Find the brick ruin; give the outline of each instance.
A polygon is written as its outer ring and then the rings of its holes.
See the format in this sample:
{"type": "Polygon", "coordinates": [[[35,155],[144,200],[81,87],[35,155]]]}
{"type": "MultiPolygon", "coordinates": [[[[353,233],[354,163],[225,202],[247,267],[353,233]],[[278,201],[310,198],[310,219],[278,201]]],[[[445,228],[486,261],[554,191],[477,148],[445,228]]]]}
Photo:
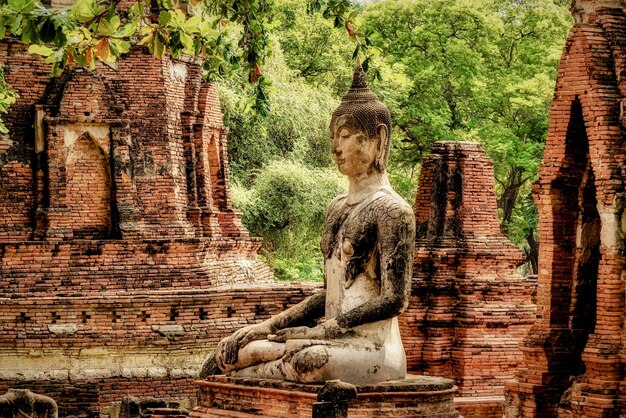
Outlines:
{"type": "Polygon", "coordinates": [[[459,388],[456,401],[457,408],[464,417],[501,416],[505,380],[510,380],[523,358],[518,346],[534,320],[535,307],[531,301],[532,284],[515,273],[523,254],[500,233],[494,188],[493,165],[478,143],[438,142],[423,163],[415,206],[417,232],[413,287],[409,307],[403,318],[402,333],[410,370],[415,373],[453,378],[459,388]]]}
{"type": "Polygon", "coordinates": [[[623,109],[626,98],[626,85],[623,79],[626,69],[626,12],[622,1],[573,1],[576,23],[569,35],[559,68],[556,89],[550,112],[550,125],[539,181],[535,184],[534,193],[540,216],[539,235],[538,320],[523,343],[524,365],[508,388],[510,398],[506,410],[507,417],[616,417],[626,413],[624,322],[624,169],[623,109]]]}
{"type": "Polygon", "coordinates": [[[0,58],[8,81],[21,97],[5,118],[9,133],[0,137],[0,394],[8,388],[26,388],[56,398],[62,415],[97,416],[103,407],[117,402],[126,395],[195,398],[194,379],[205,356],[225,334],[247,323],[267,318],[310,294],[312,287],[275,285],[269,268],[255,258],[261,240],[249,237],[230,201],[227,152],[227,129],[223,126],[216,86],[201,81],[201,64],[189,59],[156,59],[143,49],[135,49],[114,66],[100,65],[95,72],[77,69],[50,80],[48,65],[28,53],[20,42],[6,40],[0,43],[0,58]]]}
{"type": "MultiPolygon", "coordinates": [[[[141,49],[134,50],[114,68],[102,66],[94,73],[78,69],[50,81],[47,66],[27,54],[22,44],[6,40],[0,47],[7,78],[21,96],[6,120],[11,132],[2,139],[0,245],[1,298],[0,311],[0,394],[8,388],[26,388],[56,398],[62,415],[117,417],[120,400],[126,395],[194,400],[196,389],[193,382],[203,357],[224,336],[243,325],[264,320],[314,292],[317,285],[273,285],[268,268],[254,258],[260,242],[248,236],[228,198],[226,139],[215,86],[201,83],[199,65],[191,60],[154,59],[141,49]]],[[[514,347],[526,330],[533,312],[528,284],[512,273],[521,255],[499,234],[491,164],[478,144],[439,143],[423,166],[415,215],[420,226],[411,306],[401,321],[411,371],[454,378],[461,391],[456,407],[466,416],[496,416],[502,400],[503,379],[510,378],[521,357],[514,347]]]]}
{"type": "MultiPolygon", "coordinates": [[[[23,45],[7,39],[0,44],[0,58],[9,81],[21,97],[6,119],[11,133],[0,138],[0,393],[9,388],[26,388],[56,398],[62,415],[114,416],[124,396],[179,398],[191,405],[196,392],[193,380],[204,354],[233,329],[271,316],[317,290],[315,285],[272,285],[269,269],[254,258],[260,241],[249,237],[229,199],[226,134],[214,86],[201,82],[199,64],[190,59],[156,59],[137,48],[115,66],[100,66],[96,72],[74,70],[57,79],[49,79],[47,66],[26,53],[23,45]]],[[[576,23],[569,36],[558,73],[544,161],[534,193],[540,212],[540,255],[537,293],[538,313],[531,302],[532,284],[513,273],[522,255],[501,235],[498,224],[491,163],[476,143],[438,143],[424,163],[415,208],[418,231],[413,289],[409,309],[400,320],[411,372],[455,378],[459,391],[455,404],[465,417],[499,416],[505,384],[508,398],[504,409],[507,417],[611,417],[626,413],[624,322],[624,187],[623,110],[625,99],[626,10],[622,1],[575,0],[573,9],[576,23]]]]}

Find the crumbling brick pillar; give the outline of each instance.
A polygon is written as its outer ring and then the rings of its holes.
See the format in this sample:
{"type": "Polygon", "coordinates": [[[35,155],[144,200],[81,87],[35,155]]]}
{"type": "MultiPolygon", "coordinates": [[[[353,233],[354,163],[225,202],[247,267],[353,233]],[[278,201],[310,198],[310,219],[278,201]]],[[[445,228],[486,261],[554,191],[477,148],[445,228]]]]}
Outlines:
{"type": "MultiPolygon", "coordinates": [[[[495,397],[502,400],[505,380],[510,379],[523,358],[518,345],[532,324],[535,308],[531,301],[531,285],[516,273],[516,267],[522,260],[522,253],[501,234],[499,226],[493,176],[493,166],[478,143],[456,142],[437,142],[423,164],[415,206],[417,233],[413,289],[408,311],[403,317],[403,339],[408,355],[409,369],[417,372],[454,378],[461,398],[495,397]]],[[[500,407],[494,398],[491,412],[496,414],[500,407]]],[[[457,406],[464,415],[462,405],[457,406]]]]}
{"type": "Polygon", "coordinates": [[[624,170],[623,104],[626,97],[626,86],[622,78],[626,45],[626,14],[620,1],[578,1],[572,2],[576,23],[569,35],[558,72],[556,89],[550,112],[550,124],[539,181],[535,184],[534,195],[540,214],[539,236],[538,319],[523,344],[525,360],[515,382],[508,387],[509,402],[506,408],[506,416],[541,417],[613,417],[625,412],[624,373],[624,250],[623,234],[624,170]]]}

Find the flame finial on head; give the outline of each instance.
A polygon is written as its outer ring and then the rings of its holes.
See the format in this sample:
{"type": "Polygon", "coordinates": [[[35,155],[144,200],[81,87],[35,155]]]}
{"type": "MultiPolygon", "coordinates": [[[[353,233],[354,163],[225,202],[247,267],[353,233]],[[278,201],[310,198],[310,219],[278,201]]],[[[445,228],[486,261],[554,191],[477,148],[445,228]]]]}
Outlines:
{"type": "Polygon", "coordinates": [[[353,75],[351,87],[342,98],[342,103],[351,102],[357,102],[378,101],[378,97],[369,89],[365,73],[359,60],[357,59],[353,75]]]}
{"type": "Polygon", "coordinates": [[[357,57],[357,60],[353,75],[353,79],[351,89],[362,88],[368,88],[367,80],[363,69],[359,59],[357,57]]]}

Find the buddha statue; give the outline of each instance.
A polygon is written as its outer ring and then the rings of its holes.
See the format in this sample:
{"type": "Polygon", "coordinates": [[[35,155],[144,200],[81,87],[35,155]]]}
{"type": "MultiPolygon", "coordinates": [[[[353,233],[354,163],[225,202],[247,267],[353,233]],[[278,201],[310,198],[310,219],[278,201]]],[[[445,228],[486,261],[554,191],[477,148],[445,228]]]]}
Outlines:
{"type": "Polygon", "coordinates": [[[407,308],[412,273],[415,227],[413,210],[391,187],[386,174],[386,168],[390,145],[391,121],[389,110],[368,87],[362,68],[357,64],[351,88],[343,97],[340,105],[333,113],[330,125],[332,149],[339,171],[349,179],[349,192],[333,200],[328,207],[321,244],[324,260],[324,289],[283,312],[261,323],[242,328],[220,342],[211,361],[224,373],[231,376],[277,379],[308,383],[318,383],[336,379],[353,384],[368,384],[405,378],[406,359],[400,335],[397,316],[407,308]]]}

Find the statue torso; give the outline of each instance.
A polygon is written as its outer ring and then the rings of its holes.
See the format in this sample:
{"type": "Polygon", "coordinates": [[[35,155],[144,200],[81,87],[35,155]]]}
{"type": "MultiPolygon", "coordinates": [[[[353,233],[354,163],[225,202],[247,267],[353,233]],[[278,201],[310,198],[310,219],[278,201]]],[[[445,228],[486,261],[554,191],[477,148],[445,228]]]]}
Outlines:
{"type": "Polygon", "coordinates": [[[321,248],[325,258],[324,273],[327,292],[326,301],[326,317],[330,318],[346,312],[380,295],[380,281],[378,244],[378,226],[380,210],[388,205],[395,197],[383,190],[366,197],[363,201],[352,205],[347,204],[345,196],[340,196],[332,202],[328,212],[321,244],[321,248]]]}

